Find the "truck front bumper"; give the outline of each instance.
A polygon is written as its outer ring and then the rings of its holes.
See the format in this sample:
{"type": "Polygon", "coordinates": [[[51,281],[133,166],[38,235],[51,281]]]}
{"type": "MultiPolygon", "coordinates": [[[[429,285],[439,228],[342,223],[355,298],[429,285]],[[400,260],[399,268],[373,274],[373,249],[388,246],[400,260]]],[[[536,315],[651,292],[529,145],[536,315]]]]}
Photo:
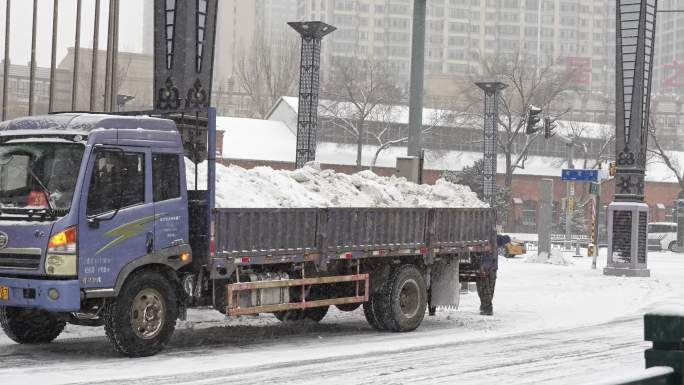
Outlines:
{"type": "Polygon", "coordinates": [[[51,280],[25,279],[0,277],[0,290],[4,287],[9,289],[9,298],[7,301],[0,299],[0,306],[4,306],[34,308],[54,312],[75,312],[80,310],[81,294],[79,280],[51,280]],[[49,293],[52,289],[52,298],[50,298],[49,293]],[[54,291],[58,292],[56,297],[54,291]]]}

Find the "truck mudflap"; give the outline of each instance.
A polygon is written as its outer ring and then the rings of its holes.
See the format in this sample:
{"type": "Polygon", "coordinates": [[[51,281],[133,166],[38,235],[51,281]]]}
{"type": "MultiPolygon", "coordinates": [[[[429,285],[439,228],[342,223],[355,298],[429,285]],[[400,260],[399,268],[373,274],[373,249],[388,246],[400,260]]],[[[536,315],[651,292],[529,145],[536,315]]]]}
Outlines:
{"type": "Polygon", "coordinates": [[[459,276],[459,265],[458,261],[442,261],[434,264],[431,268],[430,279],[430,307],[444,307],[456,309],[459,304],[460,287],[459,276]]]}
{"type": "Polygon", "coordinates": [[[49,280],[27,279],[0,277],[0,306],[34,308],[54,312],[75,312],[80,310],[80,301],[81,297],[79,280],[49,280]]]}

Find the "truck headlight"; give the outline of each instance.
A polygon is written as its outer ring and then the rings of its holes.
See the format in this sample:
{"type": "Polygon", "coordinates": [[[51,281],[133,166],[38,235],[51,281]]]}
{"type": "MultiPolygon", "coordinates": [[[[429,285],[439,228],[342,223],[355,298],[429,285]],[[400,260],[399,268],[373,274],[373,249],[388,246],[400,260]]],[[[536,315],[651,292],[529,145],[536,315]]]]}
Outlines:
{"type": "Polygon", "coordinates": [[[71,227],[51,237],[49,243],[45,263],[45,270],[48,275],[61,276],[76,276],[78,272],[77,247],[77,232],[75,227],[71,227]]]}

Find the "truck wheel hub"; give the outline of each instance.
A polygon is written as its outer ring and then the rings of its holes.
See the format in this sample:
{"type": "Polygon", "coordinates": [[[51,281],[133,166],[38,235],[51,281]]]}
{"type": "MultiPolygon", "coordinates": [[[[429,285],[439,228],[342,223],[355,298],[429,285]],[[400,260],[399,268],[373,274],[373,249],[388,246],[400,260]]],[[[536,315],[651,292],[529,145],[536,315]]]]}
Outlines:
{"type": "Polygon", "coordinates": [[[401,289],[399,297],[399,304],[402,312],[407,318],[411,318],[416,315],[418,311],[419,303],[419,288],[417,283],[413,280],[406,280],[401,289]]]}
{"type": "Polygon", "coordinates": [[[155,289],[144,289],[134,299],[130,314],[131,324],[133,330],[137,336],[143,339],[151,339],[157,336],[162,329],[164,323],[165,313],[165,307],[161,295],[155,289]]]}

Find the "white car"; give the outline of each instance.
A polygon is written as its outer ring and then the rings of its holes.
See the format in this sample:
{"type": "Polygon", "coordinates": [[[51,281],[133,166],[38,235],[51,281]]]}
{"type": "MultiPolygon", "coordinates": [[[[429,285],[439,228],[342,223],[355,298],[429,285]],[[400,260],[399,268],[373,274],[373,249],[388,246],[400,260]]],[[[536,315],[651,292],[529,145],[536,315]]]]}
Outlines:
{"type": "Polygon", "coordinates": [[[648,245],[649,249],[666,250],[674,251],[677,243],[677,223],[665,222],[657,222],[648,224],[648,245]]]}

